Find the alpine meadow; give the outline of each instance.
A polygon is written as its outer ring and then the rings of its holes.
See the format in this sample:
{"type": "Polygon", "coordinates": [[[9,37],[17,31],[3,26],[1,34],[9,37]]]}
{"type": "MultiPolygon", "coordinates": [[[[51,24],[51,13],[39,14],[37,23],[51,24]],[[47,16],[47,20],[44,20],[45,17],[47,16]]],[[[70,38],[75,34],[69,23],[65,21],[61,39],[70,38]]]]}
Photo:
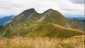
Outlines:
{"type": "Polygon", "coordinates": [[[4,1],[0,1],[0,13],[0,17],[2,17],[1,15],[5,15],[7,17],[0,18],[0,48],[84,48],[85,46],[85,19],[79,18],[82,16],[77,16],[83,14],[83,9],[82,4],[85,4],[81,2],[80,1],[80,0],[76,1],[78,0],[72,1],[74,0],[62,0],[64,1],[55,0],[51,1],[53,0],[45,1],[47,0],[35,0],[34,2],[30,0],[25,0],[27,1],[21,0],[12,0],[14,1],[8,0],[10,1],[2,0],[4,1]],[[38,11],[41,11],[43,10],[45,11],[41,13],[38,11]],[[71,16],[64,16],[69,14],[70,14],[71,14],[71,15],[71,16]],[[76,14],[76,15],[74,18],[72,15],[74,15],[76,14]],[[7,16],[8,15],[10,16],[7,16]]]}

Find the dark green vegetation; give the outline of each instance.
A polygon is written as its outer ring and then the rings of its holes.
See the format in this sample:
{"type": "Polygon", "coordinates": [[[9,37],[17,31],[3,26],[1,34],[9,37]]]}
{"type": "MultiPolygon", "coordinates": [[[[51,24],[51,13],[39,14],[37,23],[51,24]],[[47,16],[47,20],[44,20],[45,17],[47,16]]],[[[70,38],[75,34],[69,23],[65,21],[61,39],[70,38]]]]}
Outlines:
{"type": "Polygon", "coordinates": [[[68,19],[63,16],[62,14],[55,10],[50,9],[46,11],[43,13],[38,13],[32,8],[27,10],[26,10],[20,14],[15,17],[12,21],[3,27],[0,31],[0,36],[3,37],[12,37],[19,36],[28,37],[26,36],[35,37],[39,36],[43,37],[47,36],[48,37],[52,37],[63,38],[67,38],[79,35],[83,35],[85,33],[83,31],[72,29],[72,27],[68,19]]]}

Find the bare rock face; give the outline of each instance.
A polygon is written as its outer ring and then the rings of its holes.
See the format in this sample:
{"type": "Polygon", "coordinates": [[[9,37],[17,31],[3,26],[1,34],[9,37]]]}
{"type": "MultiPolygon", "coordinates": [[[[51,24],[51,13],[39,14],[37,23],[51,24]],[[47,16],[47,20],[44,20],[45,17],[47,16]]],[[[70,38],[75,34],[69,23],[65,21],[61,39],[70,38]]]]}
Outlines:
{"type": "Polygon", "coordinates": [[[29,21],[30,18],[36,14],[39,14],[34,10],[36,9],[32,8],[27,10],[26,10],[21,13],[15,17],[16,21],[29,21]]]}

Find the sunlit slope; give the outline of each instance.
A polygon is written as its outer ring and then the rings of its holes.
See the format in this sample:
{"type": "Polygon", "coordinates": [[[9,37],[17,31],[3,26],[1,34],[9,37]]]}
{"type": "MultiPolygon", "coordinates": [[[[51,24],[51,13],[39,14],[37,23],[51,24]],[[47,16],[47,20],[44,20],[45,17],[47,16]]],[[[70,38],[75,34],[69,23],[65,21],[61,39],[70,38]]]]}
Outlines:
{"type": "Polygon", "coordinates": [[[61,48],[59,47],[64,48],[84,48],[85,46],[84,42],[85,44],[85,42],[83,34],[82,36],[76,36],[66,39],[61,40],[63,39],[54,38],[42,37],[29,38],[31,37],[23,37],[25,38],[21,37],[9,38],[10,39],[4,38],[0,39],[0,47],[3,48],[61,48]]]}
{"type": "Polygon", "coordinates": [[[39,36],[43,37],[47,36],[45,37],[51,37],[64,38],[68,38],[73,36],[82,35],[85,33],[82,31],[69,28],[66,28],[62,26],[55,24],[51,23],[45,24],[28,24],[30,25],[26,24],[23,23],[22,25],[17,27],[11,28],[7,28],[6,31],[2,32],[2,36],[7,37],[21,36],[28,37],[26,36],[31,37],[35,37],[39,36]]]}
{"type": "Polygon", "coordinates": [[[82,31],[73,29],[67,28],[64,27],[56,24],[40,24],[42,25],[37,25],[36,28],[35,26],[33,30],[32,28],[32,31],[27,35],[32,36],[42,36],[45,37],[43,36],[52,37],[65,38],[69,38],[70,37],[79,35],[83,35],[85,33],[82,31]]]}

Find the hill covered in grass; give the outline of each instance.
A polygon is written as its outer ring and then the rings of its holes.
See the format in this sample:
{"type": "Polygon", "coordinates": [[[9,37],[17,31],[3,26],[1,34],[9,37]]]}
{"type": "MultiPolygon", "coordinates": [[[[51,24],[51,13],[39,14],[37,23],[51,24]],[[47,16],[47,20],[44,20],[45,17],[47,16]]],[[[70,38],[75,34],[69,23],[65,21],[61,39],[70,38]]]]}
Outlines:
{"type": "Polygon", "coordinates": [[[8,23],[3,27],[0,29],[0,48],[83,48],[84,46],[85,41],[84,41],[83,37],[84,39],[85,32],[80,30],[74,29],[73,29],[72,25],[67,18],[66,18],[59,12],[55,10],[51,9],[48,10],[43,13],[37,13],[34,8],[32,8],[27,10],[26,10],[21,13],[15,17],[12,21],[8,23]]]}
{"type": "Polygon", "coordinates": [[[44,24],[36,25],[36,27],[34,27],[30,33],[27,35],[32,36],[44,36],[51,37],[64,38],[68,38],[73,36],[82,35],[84,34],[84,32],[79,30],[68,28],[66,28],[62,26],[56,24],[52,24],[48,23],[49,24],[44,24]]]}
{"type": "Polygon", "coordinates": [[[85,33],[83,31],[70,28],[63,27],[63,26],[52,23],[45,24],[39,23],[30,24],[26,23],[24,23],[16,27],[12,28],[10,27],[6,28],[4,32],[1,32],[1,35],[5,37],[16,37],[14,36],[18,37],[16,36],[28,37],[26,36],[31,37],[38,37],[36,36],[46,37],[59,38],[68,38],[79,35],[84,35],[85,33]]]}
{"type": "Polygon", "coordinates": [[[84,33],[84,32],[79,30],[71,29],[71,24],[70,24],[68,19],[64,17],[61,13],[55,10],[51,9],[49,9],[43,13],[37,13],[34,8],[32,8],[27,10],[26,10],[18,15],[9,23],[4,26],[0,31],[0,35],[3,37],[7,37],[22,36],[40,36],[55,37],[62,38],[66,38],[79,35],[83,35],[84,33]]]}
{"type": "Polygon", "coordinates": [[[12,26],[16,25],[15,26],[19,24],[20,23],[26,23],[24,22],[31,23],[53,23],[58,24],[65,27],[71,28],[71,26],[67,18],[66,18],[59,12],[55,10],[51,9],[49,9],[43,13],[41,13],[35,12],[37,11],[33,8],[26,10],[21,13],[14,18],[9,24],[13,25],[12,26]]]}

